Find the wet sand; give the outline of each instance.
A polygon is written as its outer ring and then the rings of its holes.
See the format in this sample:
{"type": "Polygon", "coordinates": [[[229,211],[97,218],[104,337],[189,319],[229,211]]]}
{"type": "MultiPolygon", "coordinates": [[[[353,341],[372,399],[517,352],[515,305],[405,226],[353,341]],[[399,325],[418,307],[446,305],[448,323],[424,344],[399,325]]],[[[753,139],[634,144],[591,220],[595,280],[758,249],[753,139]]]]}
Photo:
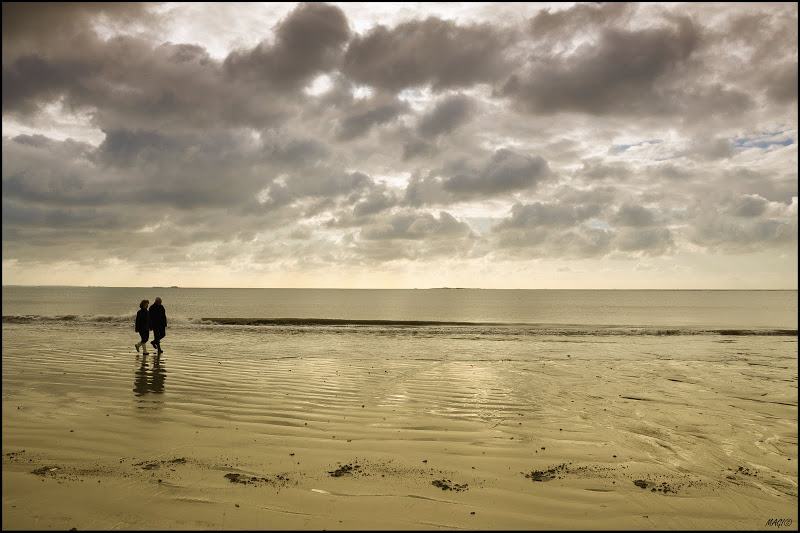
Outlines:
{"type": "Polygon", "coordinates": [[[417,335],[399,327],[397,334],[357,335],[328,330],[168,329],[161,358],[134,352],[135,334],[127,328],[99,324],[80,326],[3,324],[3,486],[2,529],[776,529],[768,519],[786,520],[777,529],[797,528],[797,338],[785,336],[765,337],[736,336],[507,339],[417,335]]]}

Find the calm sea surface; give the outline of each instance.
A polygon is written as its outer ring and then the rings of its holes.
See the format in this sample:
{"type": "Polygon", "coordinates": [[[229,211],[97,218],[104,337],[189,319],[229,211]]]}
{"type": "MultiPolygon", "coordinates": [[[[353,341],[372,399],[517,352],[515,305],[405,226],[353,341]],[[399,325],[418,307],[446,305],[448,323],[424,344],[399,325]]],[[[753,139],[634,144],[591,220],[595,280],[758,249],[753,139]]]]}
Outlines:
{"type": "Polygon", "coordinates": [[[140,300],[161,297],[172,327],[258,325],[285,325],[287,321],[275,323],[274,319],[304,319],[289,324],[330,326],[329,320],[337,320],[336,325],[379,325],[424,326],[441,323],[463,326],[467,323],[526,326],[531,330],[538,328],[572,328],[589,333],[593,330],[606,331],[610,328],[667,328],[674,334],[684,331],[709,329],[744,330],[797,330],[797,291],[547,290],[492,290],[470,289],[396,290],[312,289],[237,289],[38,287],[5,286],[2,290],[2,313],[4,322],[61,321],[132,323],[140,300]]]}

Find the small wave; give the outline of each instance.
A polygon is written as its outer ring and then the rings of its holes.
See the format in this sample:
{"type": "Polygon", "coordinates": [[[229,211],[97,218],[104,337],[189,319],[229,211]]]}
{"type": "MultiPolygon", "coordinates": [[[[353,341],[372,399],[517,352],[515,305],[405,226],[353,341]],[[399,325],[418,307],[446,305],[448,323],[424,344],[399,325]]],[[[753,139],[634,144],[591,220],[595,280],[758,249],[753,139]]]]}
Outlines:
{"type": "Polygon", "coordinates": [[[135,314],[134,314],[120,316],[116,315],[100,315],[86,316],[78,317],[77,319],[88,322],[114,323],[118,323],[135,321],[135,314]]]}
{"type": "Polygon", "coordinates": [[[267,326],[276,325],[285,326],[289,325],[296,326],[313,326],[322,325],[327,326],[331,325],[352,326],[360,325],[371,326],[468,326],[491,325],[508,325],[500,323],[472,322],[446,321],[395,320],[359,319],[337,319],[315,318],[201,318],[203,322],[220,325],[234,325],[267,326]]]}
{"type": "Polygon", "coordinates": [[[5,316],[5,314],[2,318],[3,323],[26,323],[34,321],[41,318],[33,315],[15,315],[5,316]]]}
{"type": "Polygon", "coordinates": [[[772,336],[798,336],[798,329],[782,329],[760,330],[729,329],[722,329],[720,330],[713,330],[713,332],[722,335],[749,335],[772,336]]]}
{"type": "Polygon", "coordinates": [[[123,315],[78,315],[70,314],[68,315],[3,315],[2,318],[3,323],[21,323],[44,322],[74,322],[97,323],[126,323],[135,321],[135,314],[123,315]]]}
{"type": "MultiPolygon", "coordinates": [[[[407,331],[429,335],[462,334],[505,336],[688,336],[701,335],[736,336],[798,336],[798,329],[738,329],[640,326],[578,325],[451,321],[355,319],[311,318],[260,318],[216,317],[204,318],[172,316],[168,318],[170,327],[234,328],[263,329],[268,332],[274,328],[281,330],[318,331],[344,333],[356,331],[370,333],[407,331]]],[[[50,316],[28,315],[5,315],[1,318],[4,324],[23,324],[49,322],[59,323],[134,324],[135,314],[120,315],[54,315],[50,316]]]]}
{"type": "MultiPolygon", "coordinates": [[[[65,322],[70,323],[88,323],[131,324],[135,323],[136,313],[131,313],[122,315],[76,315],[72,314],[66,315],[2,315],[2,322],[10,324],[65,322]]],[[[169,325],[196,325],[211,324],[204,319],[200,318],[191,318],[176,316],[171,316],[169,319],[169,325]]]]}

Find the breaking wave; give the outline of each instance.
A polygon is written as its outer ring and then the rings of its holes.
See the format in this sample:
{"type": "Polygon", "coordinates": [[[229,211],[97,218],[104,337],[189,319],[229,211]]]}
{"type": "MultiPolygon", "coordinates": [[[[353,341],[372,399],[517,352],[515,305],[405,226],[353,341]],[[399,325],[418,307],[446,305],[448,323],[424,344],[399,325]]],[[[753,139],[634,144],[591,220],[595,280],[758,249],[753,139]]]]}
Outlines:
{"type": "MultiPolygon", "coordinates": [[[[99,324],[107,323],[112,324],[128,324],[133,325],[136,317],[135,313],[121,315],[77,315],[73,314],[63,315],[5,315],[1,317],[4,324],[25,324],[48,323],[83,323],[90,324],[94,323],[99,324]]],[[[204,319],[196,319],[176,316],[168,318],[170,326],[189,326],[193,324],[201,324],[204,319]]]]}
{"type": "MultiPolygon", "coordinates": [[[[542,324],[483,322],[354,319],[312,318],[279,318],[191,317],[169,316],[169,327],[236,328],[259,329],[295,329],[305,331],[325,330],[330,331],[358,329],[363,330],[387,330],[391,331],[406,330],[423,331],[428,334],[460,332],[465,333],[501,335],[544,335],[567,336],[589,335],[596,336],[673,336],[696,335],[745,336],[798,336],[798,329],[774,329],[766,328],[748,329],[673,327],[542,324]]],[[[2,315],[2,323],[9,324],[71,323],[127,325],[133,326],[135,313],[121,315],[2,315]]]]}

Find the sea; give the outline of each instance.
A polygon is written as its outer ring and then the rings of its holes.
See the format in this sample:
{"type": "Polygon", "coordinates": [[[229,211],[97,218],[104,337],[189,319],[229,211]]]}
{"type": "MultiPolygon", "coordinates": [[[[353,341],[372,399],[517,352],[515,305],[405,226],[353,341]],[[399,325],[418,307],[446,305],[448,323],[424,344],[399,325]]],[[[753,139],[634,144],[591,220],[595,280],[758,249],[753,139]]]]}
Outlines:
{"type": "Polygon", "coordinates": [[[212,288],[153,287],[149,288],[20,286],[4,286],[2,290],[2,316],[4,324],[101,324],[107,327],[132,327],[141,300],[162,297],[171,329],[214,328],[220,331],[258,327],[265,331],[292,328],[302,331],[315,331],[323,328],[356,334],[403,330],[409,332],[537,335],[668,335],[726,334],[743,335],[797,335],[797,290],[752,291],[736,290],[497,290],[444,288],[419,290],[212,288]]]}

